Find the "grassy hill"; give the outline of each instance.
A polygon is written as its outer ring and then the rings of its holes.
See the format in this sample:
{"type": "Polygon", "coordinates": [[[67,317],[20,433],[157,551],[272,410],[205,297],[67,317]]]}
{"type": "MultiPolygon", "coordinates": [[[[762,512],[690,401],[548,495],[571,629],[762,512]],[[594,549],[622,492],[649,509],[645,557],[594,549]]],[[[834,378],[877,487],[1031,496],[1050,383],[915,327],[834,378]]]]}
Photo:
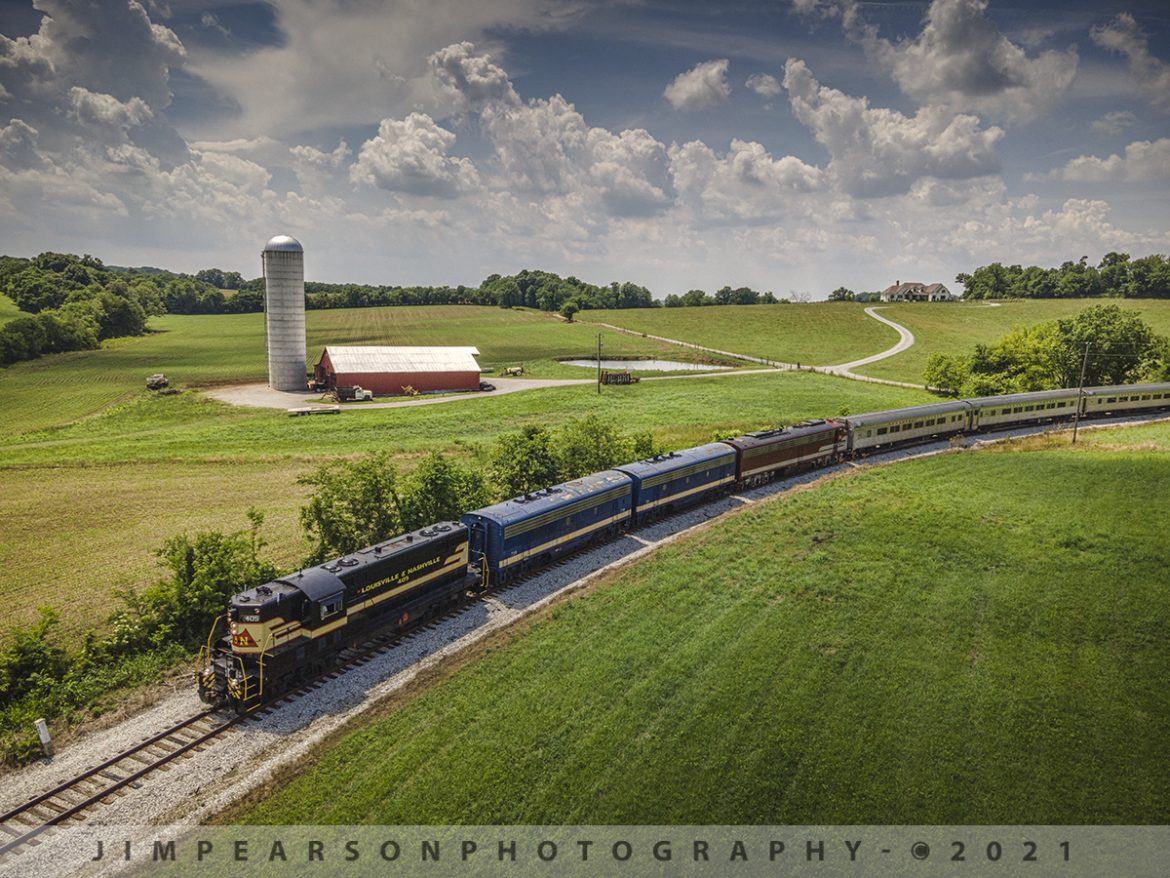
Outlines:
{"type": "Polygon", "coordinates": [[[1170,813],[1170,607],[1166,600],[1167,426],[1139,428],[1135,438],[1162,451],[1141,455],[1116,447],[1135,437],[1120,431],[1099,447],[1047,447],[1020,453],[965,453],[861,471],[747,510],[664,549],[483,649],[477,659],[327,750],[302,775],[235,819],[245,823],[677,823],[681,824],[952,823],[1164,823],[1170,813]]]}
{"type": "Polygon", "coordinates": [[[24,314],[11,299],[0,293],[0,325],[7,321],[23,315],[24,314]]]}
{"type": "MultiPolygon", "coordinates": [[[[897,333],[864,314],[865,305],[852,303],[820,303],[788,306],[733,306],[581,312],[576,319],[605,323],[730,352],[807,365],[834,365],[880,352],[898,342],[897,333]]],[[[1114,303],[1139,312],[1159,333],[1170,334],[1170,300],[1032,300],[995,303],[912,304],[878,305],[881,314],[909,328],[916,336],[916,345],[901,354],[856,370],[863,375],[920,384],[927,357],[935,351],[960,355],[969,352],[976,343],[991,343],[1018,325],[1032,325],[1074,314],[1093,304],[1114,303]]]]}
{"type": "Polygon", "coordinates": [[[848,303],[736,306],[586,311],[580,312],[576,319],[587,322],[599,322],[740,354],[805,365],[832,365],[879,352],[898,342],[897,332],[864,315],[864,305],[848,303]]]}
{"type": "Polygon", "coordinates": [[[979,343],[992,343],[1018,325],[1032,325],[1073,315],[1094,304],[1116,304],[1125,309],[1138,311],[1158,333],[1170,335],[1170,300],[1153,300],[1090,299],[1086,300],[1020,300],[991,304],[978,302],[946,304],[909,303],[880,306],[882,315],[907,327],[916,336],[916,345],[901,354],[858,369],[860,373],[893,380],[921,381],[927,357],[932,353],[967,354],[979,343]]]}

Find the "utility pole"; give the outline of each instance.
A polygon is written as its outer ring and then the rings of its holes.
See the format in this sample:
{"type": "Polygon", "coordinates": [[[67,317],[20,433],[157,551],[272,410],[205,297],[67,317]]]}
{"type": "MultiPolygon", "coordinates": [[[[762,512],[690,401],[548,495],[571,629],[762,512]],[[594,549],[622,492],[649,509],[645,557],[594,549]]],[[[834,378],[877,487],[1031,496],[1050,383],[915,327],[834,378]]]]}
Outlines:
{"type": "Polygon", "coordinates": [[[1072,438],[1072,444],[1076,443],[1080,412],[1082,407],[1083,394],[1083,390],[1091,341],[1086,343],[1078,389],[1078,398],[1076,411],[1074,415],[1074,426],[1072,438]]]}
{"type": "Polygon", "coordinates": [[[600,331],[598,335],[597,362],[597,394],[601,394],[601,379],[602,345],[602,336],[600,331]]]}

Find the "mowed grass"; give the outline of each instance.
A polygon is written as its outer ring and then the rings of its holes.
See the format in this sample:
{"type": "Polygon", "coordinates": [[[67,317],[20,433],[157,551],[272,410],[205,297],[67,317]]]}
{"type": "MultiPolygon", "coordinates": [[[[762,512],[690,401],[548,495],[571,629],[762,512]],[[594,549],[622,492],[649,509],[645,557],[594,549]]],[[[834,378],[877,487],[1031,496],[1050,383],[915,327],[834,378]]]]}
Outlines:
{"type": "Polygon", "coordinates": [[[337,417],[290,418],[285,412],[234,407],[191,392],[170,397],[140,392],[132,399],[83,422],[11,438],[5,449],[4,464],[11,466],[112,463],[128,461],[172,461],[294,458],[304,460],[378,451],[414,455],[493,442],[498,435],[529,425],[555,426],[592,413],[623,430],[651,430],[662,443],[674,447],[708,441],[713,430],[745,430],[827,416],[929,402],[934,398],[923,391],[876,385],[808,373],[770,372],[644,382],[627,387],[608,387],[599,395],[592,384],[555,387],[498,396],[479,396],[430,405],[389,409],[347,408],[337,417]]]}
{"type": "Polygon", "coordinates": [[[12,319],[22,316],[26,316],[16,305],[11,299],[0,293],[0,325],[12,319]]]}
{"type": "Polygon", "coordinates": [[[401,409],[348,410],[332,417],[290,418],[284,413],[233,407],[190,392],[170,397],[138,391],[131,398],[81,422],[8,439],[0,466],[0,589],[12,622],[28,621],[43,604],[60,608],[66,630],[79,630],[108,616],[116,588],[149,584],[160,575],[153,553],[170,535],[207,528],[229,531],[246,527],[245,511],[252,505],[268,514],[264,532],[277,562],[290,568],[304,555],[305,545],[296,517],[308,494],[295,479],[327,460],[386,451],[406,470],[432,449],[454,454],[486,471],[486,451],[499,434],[530,424],[554,426],[592,412],[623,430],[649,430],[667,447],[678,448],[710,441],[713,430],[743,431],[809,417],[893,407],[929,399],[924,393],[802,373],[776,373],[646,382],[629,387],[607,388],[600,397],[591,386],[572,386],[401,409]]]}
{"type": "Polygon", "coordinates": [[[1114,303],[1124,309],[1138,311],[1157,333],[1170,335],[1170,300],[1085,299],[1081,300],[1033,300],[1005,301],[991,305],[982,302],[942,303],[909,303],[880,306],[878,313],[906,327],[915,335],[916,345],[898,355],[857,369],[859,373],[881,378],[921,383],[928,355],[935,352],[964,355],[969,354],[977,343],[992,343],[1017,326],[1027,326],[1071,316],[1093,305],[1114,303]]]}
{"type": "Polygon", "coordinates": [[[850,303],[819,303],[813,304],[733,306],[584,311],[577,315],[577,320],[604,323],[733,353],[804,365],[834,365],[877,353],[896,344],[898,340],[897,332],[867,316],[863,305],[850,303]]]}
{"type": "Polygon", "coordinates": [[[328,749],[299,776],[232,820],[243,823],[321,823],[868,824],[1165,823],[1170,815],[1170,615],[1166,592],[1169,456],[1081,449],[1014,453],[963,453],[864,471],[749,509],[665,548],[482,650],[477,658],[328,749]]]}
{"type": "Polygon", "coordinates": [[[120,603],[116,592],[126,588],[139,589],[168,575],[154,554],[170,536],[204,530],[235,531],[249,528],[246,511],[254,505],[267,515],[260,535],[269,543],[265,553],[286,569],[296,566],[307,551],[297,514],[309,491],[295,481],[312,467],[308,463],[223,461],[215,463],[171,463],[165,466],[127,464],[93,467],[0,468],[0,590],[7,611],[0,631],[35,620],[38,607],[51,606],[60,612],[64,641],[92,626],[100,626],[120,603]]]}
{"type": "MultiPolygon", "coordinates": [[[[75,421],[134,397],[144,388],[145,376],[162,370],[174,386],[198,386],[266,381],[264,314],[238,315],[170,315],[150,320],[151,335],[108,342],[99,350],[54,355],[0,369],[0,398],[5,416],[0,428],[7,435],[75,421]]],[[[541,313],[476,306],[425,306],[307,311],[307,357],[315,364],[325,344],[474,345],[481,351],[480,366],[489,370],[519,363],[538,377],[590,377],[586,370],[559,364],[554,358],[590,356],[596,349],[596,329],[541,313]]],[[[606,351],[612,355],[651,356],[692,361],[714,359],[699,352],[610,331],[605,338],[606,351]]]]}

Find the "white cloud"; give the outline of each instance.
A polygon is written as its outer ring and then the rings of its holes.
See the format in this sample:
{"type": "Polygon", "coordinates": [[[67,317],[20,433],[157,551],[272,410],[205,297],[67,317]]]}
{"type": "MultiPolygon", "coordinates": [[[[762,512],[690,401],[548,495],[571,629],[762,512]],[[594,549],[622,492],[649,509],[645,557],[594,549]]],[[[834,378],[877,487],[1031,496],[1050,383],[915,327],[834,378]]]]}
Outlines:
{"type": "Polygon", "coordinates": [[[605,129],[594,127],[589,129],[586,140],[589,179],[597,188],[608,211],[614,216],[643,216],[652,214],[669,205],[673,199],[673,187],[668,168],[669,161],[665,146],[643,129],[624,130],[618,136],[605,129]]]}
{"type": "Polygon", "coordinates": [[[451,198],[478,187],[480,179],[470,159],[448,156],[448,152],[455,142],[456,135],[436,124],[430,116],[422,113],[412,113],[403,120],[383,119],[377,135],[363,144],[357,160],[349,170],[351,180],[387,190],[434,197],[451,198]]]}
{"type": "Polygon", "coordinates": [[[765,100],[769,100],[781,94],[783,89],[780,83],[774,76],[764,73],[755,73],[744,82],[747,87],[765,100]]]}
{"type": "Polygon", "coordinates": [[[1115,135],[1130,127],[1136,123],[1137,119],[1134,113],[1127,111],[1113,111],[1090,123],[1093,130],[1106,134],[1115,135]]]}
{"type": "Polygon", "coordinates": [[[1112,154],[1106,158],[1087,155],[1082,155],[1069,161],[1063,168],[1033,179],[1060,180],[1074,182],[1146,182],[1170,180],[1170,138],[1164,138],[1154,141],[1137,141],[1127,145],[1124,155],[1112,154]]]}
{"type": "Polygon", "coordinates": [[[429,58],[437,78],[457,96],[459,106],[478,109],[483,131],[494,148],[501,176],[497,182],[516,192],[549,199],[549,211],[563,210],[566,198],[596,202],[613,216],[652,215],[673,199],[665,146],[641,128],[616,133],[589,125],[573,105],[560,95],[522,102],[503,69],[469,43],[461,43],[436,52],[429,58]]]}
{"type": "Polygon", "coordinates": [[[723,102],[730,94],[731,88],[727,80],[729,62],[726,58],[698,64],[690,70],[678,75],[663,93],[666,98],[675,109],[698,110],[723,102]]]}
{"type": "Polygon", "coordinates": [[[0,84],[15,98],[43,105],[52,95],[61,101],[73,85],[97,94],[108,95],[124,104],[138,98],[155,111],[170,104],[169,68],[183,63],[187,53],[174,31],[151,21],[142,5],[134,0],[113,0],[107,3],[76,3],[65,0],[38,0],[37,9],[45,13],[37,33],[13,40],[0,35],[0,84]]]}
{"type": "Polygon", "coordinates": [[[733,139],[727,153],[721,156],[701,141],[691,141],[681,146],[673,145],[670,149],[671,173],[680,196],[693,209],[700,222],[734,219],[750,222],[800,212],[793,204],[803,194],[820,189],[824,183],[824,172],[792,156],[774,159],[760,143],[733,139]]]}
{"type": "Polygon", "coordinates": [[[141,98],[133,97],[124,103],[111,95],[92,92],[84,87],[74,86],[69,90],[70,116],[83,125],[114,130],[125,134],[129,128],[140,125],[153,115],[151,109],[141,98]]]}
{"type": "Polygon", "coordinates": [[[1043,114],[1063,98],[1075,76],[1079,60],[1074,46],[1064,51],[1046,51],[1033,56],[1004,36],[986,14],[988,0],[931,0],[923,28],[916,38],[892,42],[879,36],[877,27],[863,22],[855,0],[844,0],[842,18],[848,35],[864,46],[868,55],[893,78],[903,92],[923,105],[943,105],[957,111],[967,110],[1015,119],[1031,119],[1043,114]]]}
{"type": "Polygon", "coordinates": [[[855,98],[818,83],[802,60],[791,59],[786,63],[784,83],[793,113],[830,153],[829,173],[840,188],[857,198],[906,193],[918,178],[964,179],[998,172],[1000,164],[994,147],[1004,133],[999,127],[981,128],[977,116],[955,115],[941,107],[923,107],[911,118],[891,109],[871,108],[866,98],[855,98]]]}
{"type": "Polygon", "coordinates": [[[217,137],[251,136],[261,131],[278,138],[331,127],[377,123],[384,118],[400,118],[417,109],[440,119],[450,109],[427,65],[427,56],[436,50],[501,29],[535,32],[562,29],[586,11],[587,5],[571,0],[430,0],[424,5],[351,0],[270,0],[281,42],[241,54],[234,48],[193,47],[188,68],[212,85],[238,112],[203,124],[202,135],[209,136],[213,127],[217,137]]]}
{"type": "Polygon", "coordinates": [[[1154,106],[1163,111],[1170,112],[1170,65],[1150,54],[1148,37],[1129,13],[1121,13],[1108,25],[1095,28],[1091,31],[1092,39],[1104,48],[1123,54],[1128,59],[1130,71],[1143,91],[1147,94],[1154,106]]]}
{"type": "Polygon", "coordinates": [[[459,98],[462,105],[477,110],[491,103],[502,103],[513,107],[521,103],[505,71],[494,62],[490,54],[477,52],[473,43],[464,41],[457,44],[449,45],[430,55],[427,60],[432,73],[452,94],[459,98]]]}

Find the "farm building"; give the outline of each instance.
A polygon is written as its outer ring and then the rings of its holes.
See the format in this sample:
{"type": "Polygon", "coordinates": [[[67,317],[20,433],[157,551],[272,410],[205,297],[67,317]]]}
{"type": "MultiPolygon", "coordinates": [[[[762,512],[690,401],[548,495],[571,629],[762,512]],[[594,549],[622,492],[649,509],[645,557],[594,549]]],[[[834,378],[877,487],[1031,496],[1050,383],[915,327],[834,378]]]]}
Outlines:
{"type": "Polygon", "coordinates": [[[894,285],[887,288],[880,293],[881,302],[954,301],[958,299],[941,283],[924,284],[916,282],[903,283],[897,280],[894,285]]]}
{"type": "Polygon", "coordinates": [[[375,395],[401,395],[407,387],[419,392],[442,391],[473,391],[479,389],[480,374],[479,365],[475,358],[480,352],[474,347],[326,346],[315,368],[315,378],[319,386],[329,388],[357,386],[373,391],[375,395]]]}

